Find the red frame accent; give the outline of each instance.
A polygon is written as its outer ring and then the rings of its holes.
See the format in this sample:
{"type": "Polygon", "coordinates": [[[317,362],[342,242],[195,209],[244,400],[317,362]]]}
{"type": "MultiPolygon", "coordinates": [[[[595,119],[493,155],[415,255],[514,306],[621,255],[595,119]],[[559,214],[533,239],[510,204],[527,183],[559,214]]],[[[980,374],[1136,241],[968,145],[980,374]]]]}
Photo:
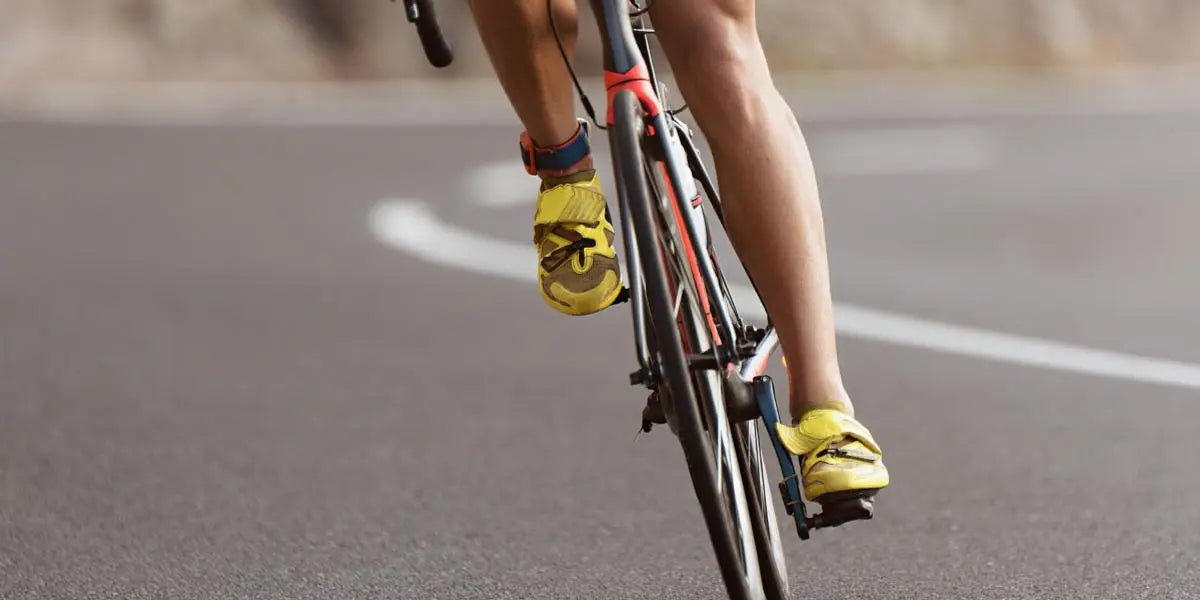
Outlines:
{"type": "Polygon", "coordinates": [[[607,91],[607,98],[608,108],[606,122],[610,126],[614,124],[614,113],[613,104],[617,93],[625,88],[634,92],[642,104],[643,112],[650,117],[658,116],[661,112],[661,108],[654,90],[649,78],[648,72],[644,64],[637,64],[624,74],[611,71],[605,71],[604,80],[607,91]]]}
{"type": "Polygon", "coordinates": [[[715,346],[721,346],[721,338],[712,313],[705,284],[700,272],[697,258],[692,248],[691,240],[678,203],[676,193],[664,163],[658,163],[668,192],[672,200],[671,205],[692,276],[696,284],[701,303],[701,307],[713,337],[715,346]]]}

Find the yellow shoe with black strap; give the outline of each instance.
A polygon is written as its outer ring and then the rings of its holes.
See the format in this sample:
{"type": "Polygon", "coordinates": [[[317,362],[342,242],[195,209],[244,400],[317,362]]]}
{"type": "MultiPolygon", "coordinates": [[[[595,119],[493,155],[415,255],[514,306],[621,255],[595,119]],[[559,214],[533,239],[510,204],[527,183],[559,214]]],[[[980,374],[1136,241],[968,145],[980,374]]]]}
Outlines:
{"type": "Polygon", "coordinates": [[[849,499],[869,500],[890,482],[888,471],[882,461],[882,451],[867,428],[849,415],[834,409],[814,409],[804,413],[795,425],[790,426],[779,423],[776,431],[787,450],[801,458],[801,477],[805,498],[822,504],[829,511],[830,505],[849,499]]]}
{"type": "Polygon", "coordinates": [[[614,244],[615,235],[599,180],[593,169],[575,170],[590,155],[586,123],[581,122],[578,132],[565,143],[549,148],[535,145],[526,133],[521,138],[522,157],[529,173],[543,176],[543,185],[538,195],[534,218],[533,240],[539,256],[538,269],[539,292],[548,306],[570,315],[585,315],[598,312],[616,302],[622,290],[619,265],[614,244]]]}

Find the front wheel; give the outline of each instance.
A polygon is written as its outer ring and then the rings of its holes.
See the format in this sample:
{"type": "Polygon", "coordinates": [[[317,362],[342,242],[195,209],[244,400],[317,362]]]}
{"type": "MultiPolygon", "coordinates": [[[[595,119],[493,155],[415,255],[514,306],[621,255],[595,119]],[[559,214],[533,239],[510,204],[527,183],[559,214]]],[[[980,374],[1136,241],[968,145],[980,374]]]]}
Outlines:
{"type": "Polygon", "coordinates": [[[656,345],[658,384],[668,399],[668,411],[672,416],[727,591],[734,600],[765,598],[753,532],[749,524],[749,500],[742,485],[742,476],[728,421],[714,422],[710,408],[701,405],[702,395],[697,392],[677,324],[681,315],[674,291],[688,284],[672,274],[664,260],[673,242],[664,239],[670,230],[661,220],[656,198],[651,195],[641,146],[646,124],[640,101],[631,91],[621,90],[613,100],[614,121],[610,133],[619,195],[631,218],[656,345]]]}

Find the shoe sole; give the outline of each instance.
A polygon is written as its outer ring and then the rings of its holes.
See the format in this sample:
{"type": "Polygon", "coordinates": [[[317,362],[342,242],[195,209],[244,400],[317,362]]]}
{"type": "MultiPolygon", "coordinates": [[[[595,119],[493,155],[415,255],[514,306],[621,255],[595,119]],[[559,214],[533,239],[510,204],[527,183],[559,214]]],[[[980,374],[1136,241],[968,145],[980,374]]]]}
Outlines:
{"type": "Polygon", "coordinates": [[[577,311],[572,307],[546,294],[544,289],[539,284],[539,291],[547,305],[559,312],[573,316],[584,316],[601,312],[614,304],[624,287],[618,276],[618,283],[612,291],[608,295],[601,299],[600,308],[592,311],[585,312],[577,311]]]}

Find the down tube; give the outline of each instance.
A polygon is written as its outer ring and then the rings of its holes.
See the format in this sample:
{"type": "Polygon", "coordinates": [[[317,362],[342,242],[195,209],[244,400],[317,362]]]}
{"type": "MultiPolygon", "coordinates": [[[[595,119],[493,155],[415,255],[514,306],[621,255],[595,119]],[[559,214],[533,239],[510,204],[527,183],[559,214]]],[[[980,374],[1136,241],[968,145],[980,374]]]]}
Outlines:
{"type": "MultiPolygon", "coordinates": [[[[725,361],[737,361],[736,348],[737,336],[730,315],[729,309],[719,291],[720,287],[713,263],[707,257],[707,249],[703,244],[704,237],[699,229],[701,222],[695,215],[690,204],[690,198],[673,198],[681,214],[685,215],[684,222],[706,291],[721,323],[727,343],[722,344],[725,361]]],[[[664,156],[669,157],[676,156],[671,147],[671,136],[665,132],[672,132],[672,127],[665,113],[661,112],[652,119],[655,131],[663,133],[656,136],[660,141],[664,156]]],[[[678,160],[664,160],[672,190],[685,190],[684,177],[691,177],[690,171],[685,171],[678,160]]]]}

